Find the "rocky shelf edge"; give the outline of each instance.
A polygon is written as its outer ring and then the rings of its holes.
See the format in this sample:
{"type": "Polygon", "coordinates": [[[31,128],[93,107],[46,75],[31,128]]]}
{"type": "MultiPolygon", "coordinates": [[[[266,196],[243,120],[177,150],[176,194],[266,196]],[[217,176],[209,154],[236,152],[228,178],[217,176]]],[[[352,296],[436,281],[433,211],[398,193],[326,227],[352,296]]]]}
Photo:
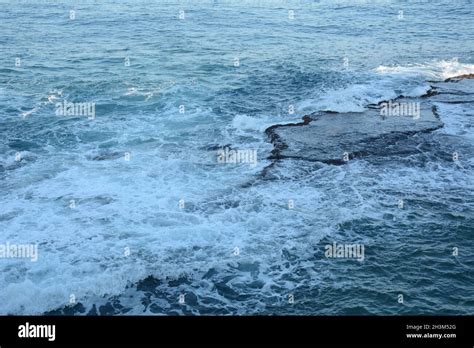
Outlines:
{"type": "Polygon", "coordinates": [[[450,78],[442,82],[433,82],[432,87],[425,95],[415,98],[401,96],[391,101],[385,101],[375,105],[369,105],[367,111],[355,113],[317,112],[304,116],[300,123],[276,124],[264,130],[274,147],[269,158],[273,160],[291,158],[337,165],[344,164],[347,160],[370,155],[380,155],[407,154],[417,147],[417,139],[412,136],[421,133],[429,133],[444,126],[438,114],[435,102],[448,103],[474,103],[474,82],[468,85],[468,92],[452,84],[465,80],[474,79],[474,73],[450,78]],[[383,115],[382,109],[386,107],[388,103],[397,103],[418,111],[407,116],[395,115],[383,115]]]}

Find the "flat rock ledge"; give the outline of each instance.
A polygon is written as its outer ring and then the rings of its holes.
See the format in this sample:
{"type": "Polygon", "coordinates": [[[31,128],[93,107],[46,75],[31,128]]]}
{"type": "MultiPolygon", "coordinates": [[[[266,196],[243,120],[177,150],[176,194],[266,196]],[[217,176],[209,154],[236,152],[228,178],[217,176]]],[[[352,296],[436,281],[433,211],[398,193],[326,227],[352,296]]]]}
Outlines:
{"type": "Polygon", "coordinates": [[[366,111],[362,112],[337,113],[333,112],[318,112],[304,116],[301,123],[277,125],[269,127],[265,131],[274,147],[269,159],[275,160],[289,158],[293,158],[338,165],[343,164],[350,159],[372,155],[387,155],[409,153],[411,149],[416,148],[416,133],[428,133],[443,127],[435,103],[469,103],[474,102],[474,80],[470,80],[467,85],[458,86],[457,82],[472,79],[474,75],[467,75],[432,84],[432,89],[423,96],[415,98],[400,97],[390,101],[385,101],[375,105],[369,105],[366,111]],[[414,146],[407,146],[407,142],[414,146]]]}

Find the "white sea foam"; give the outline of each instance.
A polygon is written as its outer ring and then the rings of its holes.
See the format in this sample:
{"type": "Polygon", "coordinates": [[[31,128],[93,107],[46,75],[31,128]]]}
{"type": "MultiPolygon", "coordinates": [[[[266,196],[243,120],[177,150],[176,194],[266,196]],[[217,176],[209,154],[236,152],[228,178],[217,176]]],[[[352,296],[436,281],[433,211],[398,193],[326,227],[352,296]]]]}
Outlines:
{"type": "Polygon", "coordinates": [[[470,139],[474,139],[474,112],[472,109],[472,104],[456,104],[436,103],[437,109],[444,125],[438,132],[452,135],[461,136],[470,139]]]}
{"type": "Polygon", "coordinates": [[[293,115],[292,117],[288,117],[268,116],[260,115],[262,116],[250,116],[242,114],[235,115],[230,126],[243,133],[248,132],[257,132],[262,133],[266,129],[274,124],[291,122],[289,121],[292,120],[295,122],[300,122],[300,117],[293,115]]]}
{"type": "Polygon", "coordinates": [[[393,66],[387,66],[381,65],[375,69],[376,72],[382,74],[420,75],[435,80],[443,80],[461,75],[474,74],[474,64],[468,64],[459,62],[456,58],[448,60],[440,60],[429,62],[422,64],[397,65],[393,66]]]}
{"type": "MultiPolygon", "coordinates": [[[[0,313],[35,314],[67,305],[72,293],[79,302],[102,296],[121,294],[127,285],[152,274],[158,277],[175,276],[185,272],[201,275],[211,268],[224,269],[237,260],[231,253],[238,246],[241,254],[239,261],[259,262],[259,279],[264,282],[269,295],[280,296],[271,287],[275,285],[290,290],[296,285],[286,279],[294,267],[276,269],[281,263],[282,249],[292,250],[302,261],[314,255],[314,247],[324,236],[336,233],[344,222],[365,218],[383,221],[387,205],[396,205],[400,196],[383,193],[387,187],[401,191],[407,197],[430,191],[429,187],[437,187],[441,193],[449,175],[447,168],[431,172],[414,168],[409,171],[397,167],[381,174],[359,161],[351,161],[343,167],[325,166],[317,171],[300,162],[284,161],[272,173],[277,177],[289,180],[263,182],[242,190],[239,185],[253,181],[260,168],[229,166],[201,166],[203,153],[199,148],[204,142],[195,142],[209,130],[209,124],[202,121],[214,116],[208,110],[198,112],[194,106],[182,115],[171,105],[161,117],[143,126],[143,118],[126,119],[126,126],[110,122],[110,132],[120,126],[128,130],[113,137],[120,146],[132,152],[131,161],[125,162],[122,157],[95,162],[86,154],[97,149],[86,147],[75,150],[81,155],[53,153],[28,164],[29,168],[18,168],[9,182],[9,188],[0,199],[3,212],[0,218],[0,228],[8,232],[1,236],[16,243],[37,243],[42,261],[34,264],[18,260],[4,260],[0,265],[0,313]],[[160,141],[132,146],[126,142],[130,139],[140,139],[144,129],[143,139],[151,135],[160,141]],[[197,138],[184,138],[171,131],[195,134],[197,138]],[[70,200],[75,200],[76,209],[69,208],[70,200]],[[178,202],[184,199],[184,209],[180,209],[178,202]],[[123,252],[128,246],[130,254],[127,258],[123,252]],[[289,209],[288,200],[294,201],[294,207],[289,209]]],[[[351,86],[346,89],[328,90],[312,104],[306,100],[295,108],[298,113],[305,107],[310,110],[359,111],[367,105],[402,94],[414,96],[424,94],[428,87],[423,83],[387,76],[380,80],[351,86]]],[[[271,124],[301,120],[295,115],[257,117],[239,114],[227,124],[224,142],[239,147],[239,137],[244,137],[246,147],[265,151],[258,157],[264,159],[271,149],[262,132],[271,124]]],[[[233,282],[237,286],[251,281],[240,273],[233,282]]],[[[394,215],[403,219],[405,211],[394,208],[394,215]]],[[[313,282],[320,276],[308,265],[308,272],[312,272],[313,282]]]]}
{"type": "Polygon", "coordinates": [[[297,109],[303,112],[327,111],[338,112],[364,112],[369,104],[375,104],[385,100],[393,99],[401,95],[413,97],[424,95],[430,88],[429,84],[423,81],[411,80],[407,78],[393,77],[388,77],[382,79],[378,77],[364,84],[356,84],[350,85],[344,88],[330,89],[322,92],[318,92],[318,97],[304,100],[297,104],[297,109]]]}
{"type": "MultiPolygon", "coordinates": [[[[37,243],[42,260],[34,265],[6,260],[1,265],[0,312],[20,314],[41,312],[67,305],[70,295],[74,294],[79,302],[98,296],[120,294],[128,284],[154,273],[157,277],[174,276],[183,272],[194,273],[206,272],[212,267],[225,267],[230,262],[237,261],[231,251],[239,246],[242,260],[258,260],[263,270],[269,267],[274,259],[278,260],[282,248],[294,248],[300,256],[312,253],[307,243],[317,243],[321,237],[336,230],[337,224],[363,213],[362,209],[336,209],[337,195],[328,201],[328,192],[321,193],[320,188],[302,186],[300,182],[261,185],[254,188],[236,190],[239,184],[253,179],[253,173],[246,174],[228,166],[202,167],[192,165],[194,154],[190,151],[185,158],[156,149],[143,152],[133,151],[130,163],[120,159],[105,161],[75,160],[59,172],[49,157],[31,164],[29,169],[18,172],[18,187],[3,196],[0,203],[5,211],[13,216],[9,221],[0,221],[1,228],[7,232],[3,238],[20,243],[37,243]],[[21,180],[30,173],[56,173],[39,181],[21,180]],[[295,201],[294,210],[288,209],[288,199],[295,201]],[[71,209],[69,205],[71,199],[75,199],[75,208],[71,209]],[[130,256],[126,257],[123,250],[130,247],[130,256]],[[180,209],[178,201],[184,199],[184,209],[180,209]],[[237,202],[233,208],[225,205],[237,202]]],[[[357,195],[343,200],[358,200],[357,195]]]]}
{"type": "Polygon", "coordinates": [[[384,100],[392,99],[400,96],[413,97],[418,97],[427,93],[431,87],[429,83],[424,80],[428,79],[441,80],[461,75],[474,73],[474,64],[465,64],[461,63],[456,59],[448,60],[434,61],[430,63],[422,64],[414,64],[403,66],[380,66],[373,70],[376,74],[371,81],[364,83],[356,83],[343,88],[331,89],[316,92],[316,97],[303,100],[297,104],[297,110],[308,113],[318,111],[349,112],[363,112],[366,108],[368,104],[374,104],[384,100]]]}
{"type": "MultiPolygon", "coordinates": [[[[395,207],[400,196],[417,198],[416,202],[463,198],[463,203],[450,202],[450,210],[472,203],[472,171],[434,164],[432,168],[421,168],[395,159],[372,166],[359,158],[342,166],[328,166],[290,160],[280,161],[271,167],[263,180],[261,173],[272,147],[262,130],[273,124],[299,121],[302,114],[295,102],[310,93],[312,83],[325,86],[300,104],[308,110],[359,111],[370,104],[402,94],[415,96],[425,88],[426,75],[375,72],[355,75],[348,69],[340,74],[326,74],[336,56],[338,69],[345,54],[350,57],[350,68],[362,61],[370,67],[406,54],[416,57],[425,52],[405,50],[404,42],[421,40],[435,52],[455,50],[467,58],[472,52],[468,25],[469,4],[446,5],[444,15],[436,17],[440,7],[405,5],[406,21],[395,23],[397,12],[378,6],[316,6],[318,11],[306,11],[300,6],[294,8],[295,21],[288,22],[288,5],[264,9],[240,4],[237,8],[210,1],[208,9],[194,4],[185,22],[160,20],[178,15],[173,7],[154,2],[142,7],[116,2],[112,13],[93,5],[83,9],[82,16],[100,24],[90,37],[87,26],[58,26],[64,39],[58,41],[44,21],[31,21],[31,34],[5,43],[4,67],[9,67],[21,46],[36,54],[25,55],[24,68],[2,73],[1,108],[15,119],[4,125],[0,142],[2,183],[0,198],[0,243],[38,244],[39,262],[5,259],[0,261],[0,314],[37,314],[69,304],[71,293],[88,308],[98,298],[138,291],[128,285],[151,274],[159,278],[195,274],[194,288],[199,301],[216,298],[239,314],[269,310],[280,314],[279,300],[302,285],[307,300],[292,308],[307,308],[304,314],[317,312],[312,305],[319,300],[316,292],[346,287],[344,280],[333,281],[335,273],[317,263],[317,245],[322,237],[334,234],[367,245],[367,262],[373,262],[372,238],[378,236],[394,249],[408,245],[399,242],[411,228],[430,238],[423,228],[441,222],[448,229],[441,217],[422,209],[419,224],[417,219],[408,219],[405,226],[390,225],[391,215],[401,221],[408,212],[395,207]],[[105,113],[94,121],[55,118],[53,104],[63,100],[96,100],[105,113]],[[257,149],[259,159],[256,168],[246,165],[221,165],[206,158],[217,153],[211,149],[228,144],[237,149],[257,149]],[[220,281],[251,300],[268,299],[267,303],[253,303],[227,298],[215,289],[220,281]],[[369,241],[360,240],[360,221],[374,227],[365,233],[369,241]],[[255,271],[243,273],[236,266],[256,262],[255,271]],[[136,30],[138,17],[143,20],[151,36],[136,30]],[[295,115],[280,115],[275,109],[287,110],[290,103],[295,105],[295,115]],[[40,106],[39,110],[24,121],[18,116],[40,106]],[[203,274],[214,268],[218,279],[204,279],[203,274]],[[176,76],[200,78],[202,86],[176,76]],[[53,69],[40,69],[45,56],[53,69]],[[59,86],[65,90],[64,96],[49,91],[59,86]],[[131,67],[123,66],[123,57],[131,56],[131,67]],[[19,149],[24,159],[18,163],[13,158],[19,149]],[[125,150],[131,152],[130,162],[123,159],[125,150]],[[420,39],[411,35],[414,30],[424,34],[420,39]],[[238,259],[232,253],[236,246],[241,250],[238,259]],[[424,28],[436,26],[440,30],[423,32],[424,28]],[[50,54],[51,48],[68,54],[50,54]],[[370,40],[366,34],[368,22],[371,26],[370,40]],[[118,21],[121,28],[108,30],[118,21]],[[53,119],[42,117],[51,111],[53,119]],[[108,12],[108,21],[99,20],[108,12]],[[178,112],[182,103],[187,112],[178,112]],[[241,66],[233,66],[237,56],[241,66]],[[348,79],[342,87],[339,78],[348,79]]],[[[374,263],[375,272],[352,286],[385,282],[378,290],[386,294],[386,280],[398,289],[399,281],[379,276],[381,271],[389,274],[391,257],[382,258],[386,263],[374,263]]],[[[334,307],[324,305],[329,312],[359,308],[358,295],[349,296],[352,307],[336,290],[334,307]]],[[[2,16],[5,28],[14,31],[18,17],[2,16]]],[[[374,303],[373,311],[390,312],[390,305],[374,303]]],[[[133,313],[143,313],[141,298],[137,299],[133,313]]],[[[24,7],[25,18],[36,18],[37,7],[28,12],[24,7]]],[[[407,204],[410,214],[419,214],[420,207],[407,204]]],[[[163,285],[167,291],[182,291],[181,287],[163,285]]],[[[50,10],[43,5],[41,16],[48,18],[50,10]]],[[[460,162],[469,160],[460,150],[460,162]]]]}

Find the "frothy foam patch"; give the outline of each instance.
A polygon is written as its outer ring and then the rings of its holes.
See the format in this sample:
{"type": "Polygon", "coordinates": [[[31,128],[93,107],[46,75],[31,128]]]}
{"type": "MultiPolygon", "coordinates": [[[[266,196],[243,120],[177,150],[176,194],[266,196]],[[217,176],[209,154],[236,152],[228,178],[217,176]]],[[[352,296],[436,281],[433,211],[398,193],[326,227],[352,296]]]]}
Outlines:
{"type": "Polygon", "coordinates": [[[424,94],[431,88],[428,84],[415,81],[402,81],[398,78],[389,78],[385,79],[378,79],[365,84],[356,84],[343,88],[327,90],[323,92],[316,98],[304,100],[297,105],[297,109],[304,112],[327,111],[338,112],[342,113],[347,112],[364,112],[369,104],[375,104],[385,100],[393,99],[402,95],[416,97],[424,94]]]}
{"type": "Polygon", "coordinates": [[[443,60],[430,62],[422,64],[412,64],[401,66],[402,65],[388,66],[380,66],[375,69],[376,72],[382,74],[418,75],[425,76],[432,79],[439,80],[443,80],[461,75],[474,74],[474,64],[470,64],[460,63],[456,57],[450,60],[443,60]]]}
{"type": "Polygon", "coordinates": [[[60,90],[53,90],[48,93],[48,96],[39,102],[30,110],[21,113],[20,115],[23,119],[35,113],[40,110],[44,107],[50,104],[53,104],[58,98],[62,97],[63,92],[60,90]]]}
{"type": "Polygon", "coordinates": [[[437,110],[444,124],[443,128],[442,128],[437,132],[465,137],[470,139],[474,139],[474,112],[471,107],[474,104],[454,104],[436,103],[437,110]]]}
{"type": "Polygon", "coordinates": [[[299,112],[308,113],[320,111],[326,111],[343,113],[348,112],[364,112],[369,104],[375,104],[402,96],[409,97],[419,97],[425,95],[431,88],[430,84],[423,79],[401,74],[387,74],[381,77],[379,73],[371,73],[368,77],[368,81],[364,83],[355,83],[342,88],[330,89],[319,91],[317,97],[305,99],[297,104],[296,108],[299,112]]]}
{"type": "Polygon", "coordinates": [[[290,120],[294,120],[294,122],[300,122],[300,118],[294,114],[291,118],[282,118],[265,116],[255,117],[242,114],[235,116],[232,121],[231,127],[241,132],[262,132],[269,127],[275,124],[291,122],[290,120]]]}
{"type": "Polygon", "coordinates": [[[428,84],[424,85],[423,85],[415,87],[414,88],[403,93],[403,96],[408,97],[419,97],[425,95],[431,88],[432,87],[428,84]]]}
{"type": "MultiPolygon", "coordinates": [[[[182,273],[206,272],[213,267],[223,267],[230,262],[257,259],[265,270],[280,255],[282,248],[293,249],[300,255],[313,252],[308,243],[317,243],[321,237],[336,230],[337,224],[353,217],[356,211],[334,209],[336,202],[328,203],[329,195],[320,193],[320,187],[308,187],[297,181],[290,183],[283,181],[276,185],[269,183],[239,190],[235,187],[245,179],[239,171],[233,178],[221,172],[234,173],[233,167],[219,166],[202,168],[190,164],[189,157],[178,162],[159,156],[159,152],[150,150],[147,154],[134,152],[134,159],[127,164],[122,161],[93,161],[76,159],[76,165],[41,182],[26,186],[23,177],[44,167],[49,157],[35,163],[30,171],[22,173],[18,179],[22,186],[5,194],[0,203],[10,212],[19,211],[8,221],[0,222],[0,228],[10,232],[5,236],[8,240],[21,235],[20,243],[38,243],[40,263],[23,262],[13,265],[16,260],[2,260],[0,282],[0,313],[37,314],[67,305],[72,293],[80,303],[96,296],[121,294],[127,285],[152,274],[159,278],[178,275],[182,273]],[[233,254],[237,246],[242,257],[237,260],[233,254]],[[179,208],[179,199],[184,199],[184,208],[179,208]],[[159,157],[159,165],[149,165],[159,157]],[[294,200],[294,208],[289,207],[289,199],[294,200]],[[25,294],[16,300],[14,293],[25,294]],[[125,255],[126,248],[130,248],[130,256],[125,255]],[[71,200],[76,200],[72,209],[71,200]],[[322,214],[313,214],[316,209],[322,214]]],[[[285,170],[294,171],[291,164],[285,170]]]]}

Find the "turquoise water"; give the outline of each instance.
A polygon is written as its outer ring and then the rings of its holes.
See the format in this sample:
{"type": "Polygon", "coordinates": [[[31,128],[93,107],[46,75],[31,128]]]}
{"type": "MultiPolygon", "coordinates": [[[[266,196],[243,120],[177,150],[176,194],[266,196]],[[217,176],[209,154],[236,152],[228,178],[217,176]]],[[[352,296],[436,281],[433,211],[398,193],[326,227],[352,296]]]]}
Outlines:
{"type": "Polygon", "coordinates": [[[360,159],[339,167],[289,159],[275,164],[267,177],[262,175],[272,148],[263,130],[277,123],[299,122],[303,115],[318,111],[362,111],[370,104],[402,95],[419,96],[431,88],[429,82],[474,72],[474,3],[470,1],[184,1],[0,1],[0,243],[38,243],[39,260],[0,259],[0,314],[38,314],[70,306],[71,294],[87,313],[93,305],[114,304],[108,313],[151,314],[474,314],[474,251],[473,106],[445,106],[444,129],[426,137],[426,148],[415,156],[360,159]],[[366,245],[365,261],[325,259],[323,246],[337,240],[366,245]],[[216,150],[225,146],[257,152],[257,164],[219,165],[216,161],[216,150]],[[56,115],[57,103],[65,102],[95,104],[95,117],[56,115]],[[454,151],[461,152],[461,169],[445,159],[454,151]],[[396,209],[400,197],[406,201],[405,209],[396,209]],[[453,247],[459,248],[459,257],[452,257],[453,247]],[[404,295],[404,305],[397,302],[399,293],[404,295]],[[294,209],[288,209],[288,200],[294,201],[294,209]]]}

